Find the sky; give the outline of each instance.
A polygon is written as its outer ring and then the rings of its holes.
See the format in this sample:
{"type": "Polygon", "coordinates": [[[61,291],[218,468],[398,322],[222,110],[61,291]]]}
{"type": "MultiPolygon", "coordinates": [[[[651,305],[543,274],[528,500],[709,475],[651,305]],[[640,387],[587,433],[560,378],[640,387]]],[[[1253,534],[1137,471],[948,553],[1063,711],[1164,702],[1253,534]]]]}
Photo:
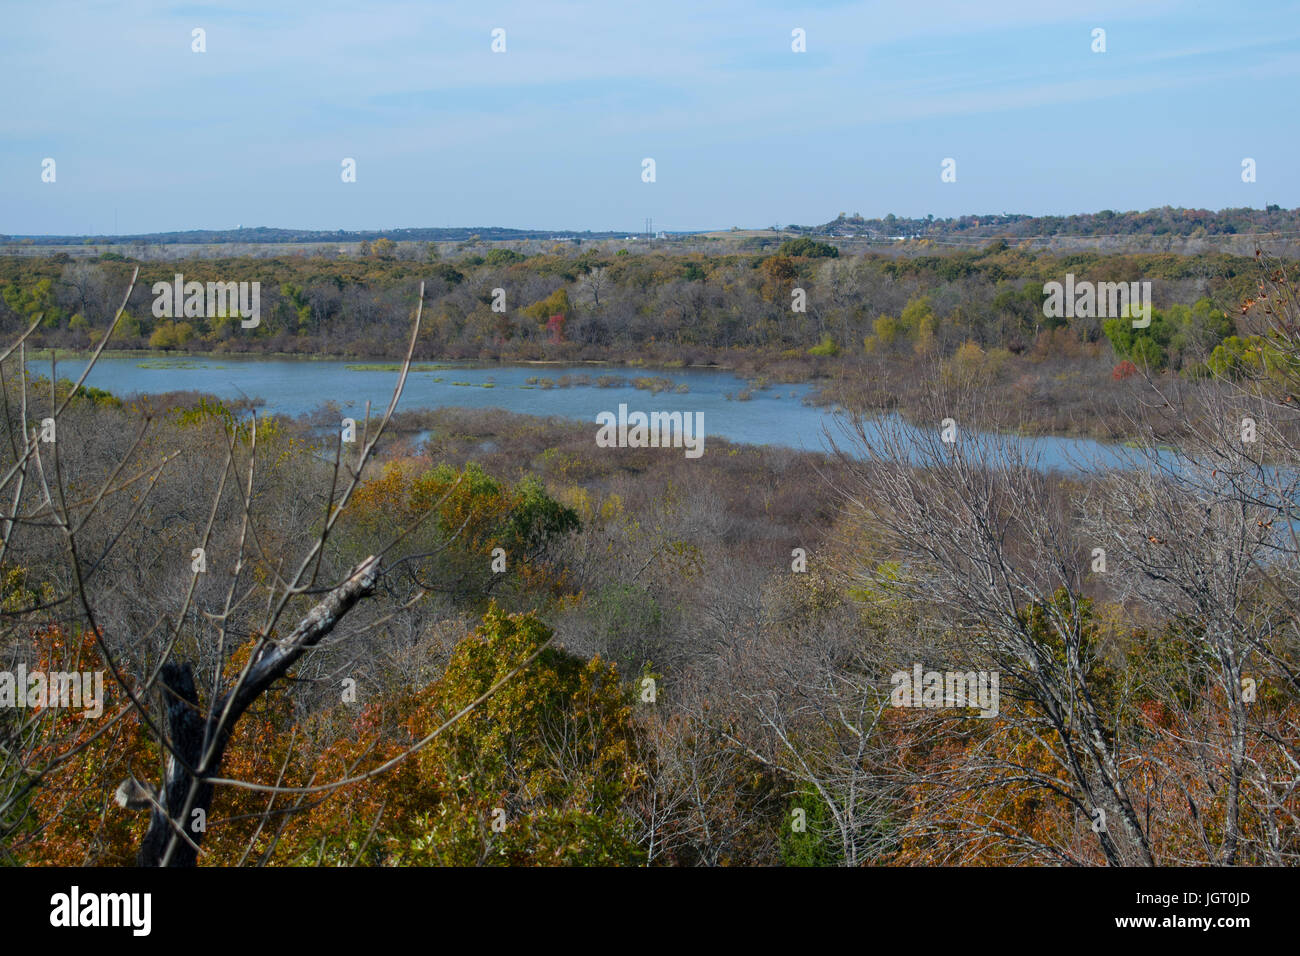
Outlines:
{"type": "Polygon", "coordinates": [[[1300,3],[1152,0],[915,0],[876,2],[742,0],[387,2],[236,0],[220,4],[5,0],[0,40],[0,235],[111,234],[248,226],[346,230],[438,226],[498,226],[561,231],[600,230],[695,230],[827,222],[839,214],[933,216],[1012,212],[1035,215],[1176,207],[1300,206],[1300,137],[1295,98],[1300,86],[1300,3]],[[343,160],[355,159],[356,182],[343,182],[343,160]],[[943,160],[955,159],[955,182],[942,182],[943,160]],[[1255,160],[1255,182],[1241,181],[1245,158],[1255,160]],[[206,52],[194,52],[193,30],[203,29],[206,52]],[[803,30],[806,52],[793,51],[795,29],[803,30]],[[654,159],[654,182],[642,180],[646,158],[654,159]],[[497,29],[504,30],[504,53],[491,49],[497,29]],[[1104,30],[1105,52],[1094,52],[1097,29],[1104,30]]]}

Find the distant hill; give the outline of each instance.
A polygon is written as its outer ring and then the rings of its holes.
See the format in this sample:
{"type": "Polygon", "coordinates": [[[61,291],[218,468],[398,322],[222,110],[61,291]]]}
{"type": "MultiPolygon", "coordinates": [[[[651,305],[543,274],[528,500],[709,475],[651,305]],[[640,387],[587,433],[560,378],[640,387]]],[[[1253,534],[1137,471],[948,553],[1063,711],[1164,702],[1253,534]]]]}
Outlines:
{"type": "Polygon", "coordinates": [[[1046,237],[1159,236],[1198,238],[1206,236],[1258,233],[1300,233],[1300,209],[1287,210],[1270,204],[1264,209],[1240,208],[1215,211],[1166,207],[1139,212],[1116,212],[1108,209],[1097,213],[1038,217],[1016,214],[969,215],[956,218],[903,218],[890,215],[882,219],[867,219],[843,214],[824,225],[806,227],[789,226],[786,231],[819,237],[862,238],[877,240],[905,238],[952,239],[976,239],[1046,237]]]}
{"type": "Polygon", "coordinates": [[[263,227],[220,230],[196,230],[117,236],[46,236],[0,235],[0,242],[16,242],[39,245],[69,245],[111,242],[116,243],[142,242],[152,244],[290,244],[373,241],[380,238],[387,238],[397,242],[424,241],[449,242],[476,238],[489,241],[565,238],[594,239],[619,238],[629,235],[626,230],[601,232],[560,230],[526,230],[496,227],[431,227],[384,230],[334,231],[263,227]]]}
{"type": "MultiPolygon", "coordinates": [[[[1116,212],[1111,210],[1065,216],[1031,216],[1019,214],[968,215],[957,218],[910,218],[891,215],[873,220],[844,214],[822,225],[803,226],[792,225],[772,230],[731,230],[707,235],[801,235],[830,239],[838,238],[883,241],[902,239],[970,241],[1040,237],[1142,237],[1197,238],[1265,233],[1300,235],[1300,208],[1288,210],[1271,204],[1264,209],[1241,208],[1216,211],[1167,207],[1143,211],[1116,212]]],[[[385,238],[400,242],[424,241],[455,242],[475,238],[488,241],[567,239],[589,240],[620,239],[630,235],[626,230],[590,231],[516,229],[493,226],[470,227],[429,227],[386,230],[334,231],[264,227],[217,230],[195,230],[121,236],[46,236],[0,235],[0,243],[46,246],[139,243],[158,245],[252,244],[259,245],[361,242],[385,238]]],[[[702,231],[668,233],[672,236],[704,235],[702,231]]]]}

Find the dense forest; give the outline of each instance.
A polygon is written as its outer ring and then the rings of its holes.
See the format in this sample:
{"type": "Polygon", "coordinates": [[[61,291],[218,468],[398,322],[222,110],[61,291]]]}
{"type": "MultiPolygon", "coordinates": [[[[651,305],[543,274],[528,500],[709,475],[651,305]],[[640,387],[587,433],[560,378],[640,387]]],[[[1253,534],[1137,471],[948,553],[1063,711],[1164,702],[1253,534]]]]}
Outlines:
{"type": "MultiPolygon", "coordinates": [[[[874,254],[842,255],[832,245],[796,238],[768,254],[682,255],[669,252],[609,254],[557,244],[549,254],[526,256],[507,247],[472,246],[453,256],[399,257],[394,244],[373,243],[360,258],[343,256],[141,263],[141,277],[109,347],[294,353],[398,358],[404,349],[408,304],[418,282],[425,281],[429,315],[417,346],[416,358],[674,359],[714,363],[733,351],[765,352],[777,357],[854,354],[899,348],[948,354],[967,343],[1019,353],[1033,348],[1040,334],[1062,332],[1082,345],[1104,338],[1101,319],[1048,319],[1043,314],[1043,285],[1072,272],[1080,281],[1151,281],[1156,308],[1166,310],[1210,299],[1221,313],[1237,304],[1253,287],[1254,260],[1226,255],[1051,255],[1018,250],[996,241],[979,250],[903,259],[874,254]],[[259,281],[263,316],[256,330],[244,331],[227,316],[195,316],[159,321],[152,312],[154,282],[171,282],[178,271],[190,282],[259,281]]],[[[85,350],[98,344],[134,263],[111,256],[88,262],[55,257],[0,259],[1,318],[11,332],[39,313],[43,320],[30,345],[85,350]]],[[[1214,345],[1196,332],[1190,345],[1214,345]]],[[[1172,360],[1181,364],[1184,346],[1180,343],[1172,360]]]]}
{"type": "Polygon", "coordinates": [[[1285,265],[1225,257],[1032,255],[1004,246],[914,260],[843,256],[807,240],[767,256],[688,257],[467,249],[454,259],[404,260],[376,243],[365,258],[184,263],[186,279],[261,281],[263,316],[254,330],[227,316],[154,319],[149,288],[173,269],[136,263],[4,260],[3,426],[0,641],[8,669],[107,670],[104,719],[51,709],[0,709],[0,852],[9,864],[824,864],[1295,864],[1300,856],[1300,637],[1297,633],[1300,319],[1285,265]],[[33,345],[403,356],[749,364],[755,375],[816,375],[870,407],[886,403],[872,369],[910,378],[917,431],[897,417],[847,422],[828,456],[713,441],[698,461],[648,448],[598,448],[591,426],[480,410],[401,411],[342,427],[329,411],[289,421],[200,395],[120,396],[31,376],[17,362],[33,345]],[[1130,437],[1135,467],[1052,473],[994,426],[1041,427],[1031,399],[1088,381],[1112,387],[1110,415],[1130,437]],[[1152,324],[1044,317],[1043,284],[1064,275],[1154,283],[1152,324]],[[977,708],[941,675],[996,676],[1001,699],[977,708]],[[493,289],[506,289],[507,311],[492,311],[493,289]]]}

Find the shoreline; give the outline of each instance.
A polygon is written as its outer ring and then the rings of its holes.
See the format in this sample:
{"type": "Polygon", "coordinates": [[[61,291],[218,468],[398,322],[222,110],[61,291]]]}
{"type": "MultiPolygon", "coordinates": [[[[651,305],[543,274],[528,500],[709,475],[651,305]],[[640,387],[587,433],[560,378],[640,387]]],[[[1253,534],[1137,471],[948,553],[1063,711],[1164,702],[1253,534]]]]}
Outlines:
{"type": "MultiPolygon", "coordinates": [[[[315,362],[343,362],[355,364],[392,365],[400,367],[402,360],[344,353],[325,355],[306,354],[298,352],[236,352],[172,349],[104,349],[99,358],[155,360],[174,358],[178,359],[265,360],[315,362]]],[[[643,359],[494,359],[462,359],[436,357],[411,359],[411,365],[443,364],[469,368],[552,366],[584,366],[641,369],[651,371],[669,371],[686,368],[719,371],[732,371],[738,367],[733,364],[703,363],[650,363],[643,359]]],[[[94,355],[94,349],[77,350],[42,347],[28,350],[27,361],[48,360],[53,357],[59,360],[84,360],[94,355]]],[[[811,380],[782,384],[812,384],[811,380]]]]}

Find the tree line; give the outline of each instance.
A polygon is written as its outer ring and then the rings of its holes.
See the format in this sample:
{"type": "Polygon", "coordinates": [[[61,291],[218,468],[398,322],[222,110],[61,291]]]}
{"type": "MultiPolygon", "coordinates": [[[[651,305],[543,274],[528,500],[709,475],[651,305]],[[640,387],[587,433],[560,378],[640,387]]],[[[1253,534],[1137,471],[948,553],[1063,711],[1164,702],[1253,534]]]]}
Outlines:
{"type": "MultiPolygon", "coordinates": [[[[1220,320],[1249,292],[1253,265],[1250,259],[1220,254],[1049,255],[993,243],[979,250],[901,258],[877,254],[841,255],[833,246],[804,237],[762,254],[604,251],[565,245],[531,256],[504,246],[475,243],[444,257],[431,245],[423,258],[380,238],[359,257],[319,256],[140,263],[141,277],[108,346],[115,349],[251,352],[396,358],[404,351],[408,306],[417,284],[424,281],[429,305],[415,357],[499,360],[652,359],[675,362],[728,364],[743,355],[768,360],[867,355],[881,348],[952,354],[968,343],[1023,354],[1045,335],[1065,328],[1074,341],[1086,344],[1106,339],[1102,318],[1054,319],[1043,316],[1043,285],[1072,272],[1081,281],[1152,281],[1156,307],[1163,313],[1160,351],[1138,352],[1158,365],[1182,366],[1184,345],[1210,351],[1235,329],[1220,320]],[[263,316],[256,329],[243,329],[230,315],[155,316],[152,284],[172,281],[177,273],[197,282],[259,281],[263,316]]],[[[46,258],[0,258],[0,326],[13,333],[41,315],[31,346],[86,350],[98,345],[116,306],[114,294],[135,264],[118,257],[75,262],[58,255],[46,258]]]]}

